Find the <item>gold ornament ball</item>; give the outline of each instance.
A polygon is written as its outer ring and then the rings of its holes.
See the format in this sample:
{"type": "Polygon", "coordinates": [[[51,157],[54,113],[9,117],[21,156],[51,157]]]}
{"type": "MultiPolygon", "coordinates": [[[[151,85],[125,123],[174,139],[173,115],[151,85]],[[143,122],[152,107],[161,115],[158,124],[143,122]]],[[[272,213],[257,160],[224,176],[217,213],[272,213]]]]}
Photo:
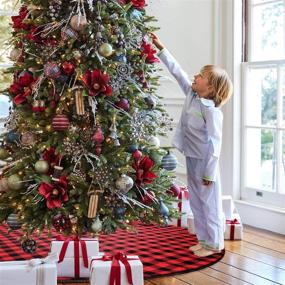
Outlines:
{"type": "Polygon", "coordinates": [[[86,27],[88,23],[87,24],[87,20],[85,16],[79,15],[75,15],[73,16],[72,16],[70,21],[70,25],[74,30],[79,32],[84,30],[86,27]]]}
{"type": "Polygon", "coordinates": [[[3,160],[9,157],[9,153],[6,149],[2,148],[0,148],[0,159],[3,160]]]}
{"type": "Polygon", "coordinates": [[[9,189],[8,183],[8,179],[4,177],[4,179],[3,177],[0,181],[0,192],[7,192],[9,189]]]}
{"type": "Polygon", "coordinates": [[[17,190],[21,189],[22,185],[22,183],[21,178],[16,174],[14,174],[9,177],[8,176],[8,181],[7,181],[9,189],[13,190],[17,190]]]}
{"type": "Polygon", "coordinates": [[[35,170],[39,173],[44,174],[48,173],[49,169],[49,165],[47,161],[43,160],[40,160],[36,162],[35,165],[35,170]]]}
{"type": "Polygon", "coordinates": [[[47,125],[45,128],[47,132],[51,132],[52,130],[52,126],[51,125],[47,125]]]}
{"type": "Polygon", "coordinates": [[[102,43],[104,44],[100,45],[99,49],[99,53],[101,56],[108,57],[112,55],[113,51],[113,49],[111,45],[107,43],[102,43]]]}
{"type": "Polygon", "coordinates": [[[21,55],[22,51],[20,49],[14,48],[10,53],[10,59],[14,61],[17,61],[18,59],[21,55]]]}

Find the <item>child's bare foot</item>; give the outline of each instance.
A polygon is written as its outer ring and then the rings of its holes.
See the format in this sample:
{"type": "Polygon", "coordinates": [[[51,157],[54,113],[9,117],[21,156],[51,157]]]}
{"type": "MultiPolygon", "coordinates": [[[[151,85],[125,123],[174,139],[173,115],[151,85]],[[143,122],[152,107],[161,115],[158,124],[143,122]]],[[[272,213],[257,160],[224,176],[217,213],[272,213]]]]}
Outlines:
{"type": "Polygon", "coordinates": [[[203,246],[199,243],[197,245],[191,246],[190,245],[189,250],[194,251],[196,251],[202,249],[203,246]]]}
{"type": "Polygon", "coordinates": [[[194,253],[196,256],[203,257],[209,256],[218,252],[215,251],[215,252],[211,250],[203,248],[200,249],[196,251],[194,251],[194,253]]]}

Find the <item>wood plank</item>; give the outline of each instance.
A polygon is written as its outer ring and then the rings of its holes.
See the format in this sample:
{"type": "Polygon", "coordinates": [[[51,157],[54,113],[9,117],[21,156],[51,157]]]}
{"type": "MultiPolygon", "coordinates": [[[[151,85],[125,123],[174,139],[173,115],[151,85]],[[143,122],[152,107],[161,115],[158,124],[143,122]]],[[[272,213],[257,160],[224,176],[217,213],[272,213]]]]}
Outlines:
{"type": "Polygon", "coordinates": [[[155,278],[151,279],[152,284],[159,285],[187,285],[192,283],[186,283],[182,281],[177,279],[174,277],[158,277],[160,278],[155,278]]]}
{"type": "Polygon", "coordinates": [[[249,272],[258,276],[265,279],[269,280],[278,284],[282,284],[284,282],[285,278],[285,270],[277,268],[273,266],[245,257],[228,251],[228,253],[226,250],[226,253],[222,260],[223,263],[230,265],[237,268],[238,269],[249,272]]]}
{"type": "Polygon", "coordinates": [[[250,243],[246,243],[250,246],[248,248],[244,243],[241,245],[228,242],[226,242],[225,245],[226,250],[252,259],[258,261],[262,262],[269,265],[285,270],[285,254],[283,254],[279,253],[280,257],[276,256],[276,253],[274,256],[274,251],[270,250],[269,249],[267,253],[265,252],[260,251],[257,249],[264,249],[261,247],[257,248],[259,247],[252,245],[255,247],[251,248],[250,243]]]}
{"type": "Polygon", "coordinates": [[[256,251],[264,253],[270,255],[279,259],[284,259],[285,261],[285,254],[277,251],[262,247],[262,246],[257,245],[250,243],[244,241],[243,244],[244,247],[256,250],[256,251]]]}
{"type": "Polygon", "coordinates": [[[211,268],[218,271],[234,277],[245,282],[247,282],[251,284],[266,285],[274,285],[279,284],[265,279],[249,272],[239,269],[230,265],[226,264],[222,262],[220,262],[211,266],[211,268]]]}
{"type": "Polygon", "coordinates": [[[266,239],[263,237],[258,236],[253,233],[244,232],[244,241],[270,249],[283,253],[285,253],[285,243],[268,239],[266,239]]]}
{"type": "Polygon", "coordinates": [[[243,285],[252,284],[247,282],[246,282],[238,278],[231,276],[231,273],[227,274],[219,271],[212,268],[206,268],[200,271],[201,272],[205,274],[232,285],[243,285]]]}
{"type": "MultiPolygon", "coordinates": [[[[180,275],[176,275],[176,278],[183,281],[187,284],[204,285],[208,284],[215,285],[223,285],[228,284],[230,283],[226,283],[213,277],[205,274],[200,271],[195,271],[193,272],[180,275]]],[[[165,283],[165,285],[170,285],[167,283],[165,283]]]]}

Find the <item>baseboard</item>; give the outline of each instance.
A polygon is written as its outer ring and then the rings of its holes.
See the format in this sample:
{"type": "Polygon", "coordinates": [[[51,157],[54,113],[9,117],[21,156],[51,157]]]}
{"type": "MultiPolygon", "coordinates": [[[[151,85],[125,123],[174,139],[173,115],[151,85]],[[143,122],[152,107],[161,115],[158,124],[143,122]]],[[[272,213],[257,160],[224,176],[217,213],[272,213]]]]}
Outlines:
{"type": "Polygon", "coordinates": [[[254,227],[271,231],[277,233],[285,235],[285,222],[284,224],[285,216],[285,209],[269,207],[262,205],[252,203],[241,200],[235,200],[235,205],[241,217],[243,223],[254,227]]]}

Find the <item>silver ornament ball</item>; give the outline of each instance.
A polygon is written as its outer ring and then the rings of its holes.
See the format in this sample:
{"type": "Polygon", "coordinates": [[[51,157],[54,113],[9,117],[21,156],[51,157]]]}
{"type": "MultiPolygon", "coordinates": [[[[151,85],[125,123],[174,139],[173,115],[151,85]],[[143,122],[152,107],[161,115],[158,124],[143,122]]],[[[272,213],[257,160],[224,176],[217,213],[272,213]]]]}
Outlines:
{"type": "Polygon", "coordinates": [[[134,183],[134,182],[132,178],[124,174],[122,175],[121,176],[121,177],[116,180],[115,184],[117,189],[125,193],[126,193],[133,187],[134,183]]]}

